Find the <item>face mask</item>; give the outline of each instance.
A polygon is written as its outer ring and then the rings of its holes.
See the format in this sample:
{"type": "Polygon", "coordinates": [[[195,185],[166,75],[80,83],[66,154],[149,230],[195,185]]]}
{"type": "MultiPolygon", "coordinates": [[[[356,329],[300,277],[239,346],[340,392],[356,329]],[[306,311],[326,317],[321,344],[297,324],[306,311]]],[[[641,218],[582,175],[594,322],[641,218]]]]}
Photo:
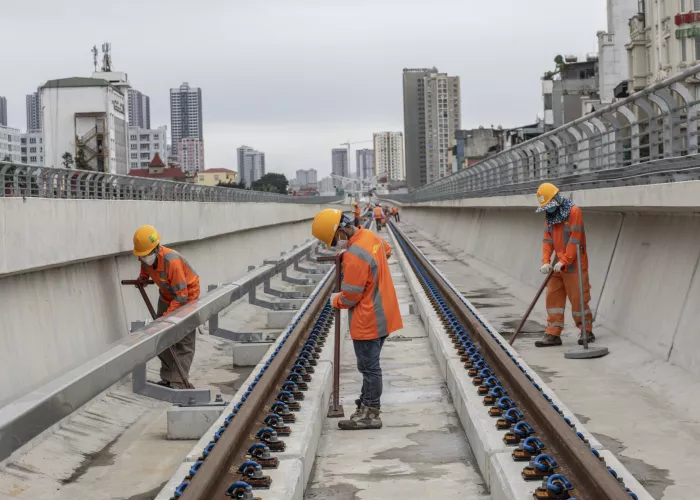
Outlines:
{"type": "Polygon", "coordinates": [[[152,266],[156,259],[157,255],[155,254],[150,254],[148,255],[139,259],[145,264],[149,266],[152,266]]]}
{"type": "Polygon", "coordinates": [[[550,214],[554,214],[558,209],[559,207],[557,206],[546,209],[548,210],[545,211],[550,214]]]}

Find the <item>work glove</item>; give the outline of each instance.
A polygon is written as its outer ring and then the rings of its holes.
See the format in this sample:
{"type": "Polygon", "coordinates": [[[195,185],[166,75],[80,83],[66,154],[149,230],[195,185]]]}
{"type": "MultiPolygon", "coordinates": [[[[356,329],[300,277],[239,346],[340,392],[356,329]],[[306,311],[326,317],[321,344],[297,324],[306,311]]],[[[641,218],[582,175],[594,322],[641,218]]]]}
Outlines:
{"type": "Polygon", "coordinates": [[[552,269],[552,268],[551,264],[547,263],[548,264],[544,264],[540,269],[540,272],[543,274],[549,274],[552,269]]]}
{"type": "Polygon", "coordinates": [[[561,262],[557,262],[554,266],[554,272],[561,272],[561,270],[566,266],[561,262]]]}
{"type": "Polygon", "coordinates": [[[137,281],[138,284],[145,287],[146,286],[148,286],[150,279],[151,278],[147,277],[139,276],[136,281],[137,281]]]}
{"type": "Polygon", "coordinates": [[[334,306],[336,297],[340,295],[340,293],[332,293],[331,298],[331,306],[335,307],[334,306]]]}

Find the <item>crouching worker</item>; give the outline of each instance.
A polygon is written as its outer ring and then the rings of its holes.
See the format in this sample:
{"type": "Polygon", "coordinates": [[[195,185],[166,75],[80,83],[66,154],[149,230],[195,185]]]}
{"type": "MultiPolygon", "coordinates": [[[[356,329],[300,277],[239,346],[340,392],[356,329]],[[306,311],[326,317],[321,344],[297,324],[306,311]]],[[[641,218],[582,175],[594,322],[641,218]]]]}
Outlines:
{"type": "MultiPolygon", "coordinates": [[[[160,292],[157,310],[157,318],[171,313],[187,303],[198,299],[200,292],[199,277],[186,260],[176,251],[160,245],[160,237],[154,226],[144,225],[134,233],[134,255],[139,258],[141,269],[138,280],[145,285],[150,278],[158,287],[160,292]]],[[[179,374],[170,350],[166,349],[158,355],[161,360],[160,385],[177,389],[184,389],[185,385],[179,374]]],[[[195,352],[196,330],[193,330],[172,347],[186,378],[188,376],[195,352]]]]}
{"type": "Polygon", "coordinates": [[[339,422],[339,427],[344,430],[377,429],[382,427],[380,415],[382,388],[382,373],[380,363],[381,350],[387,336],[403,327],[398,301],[386,257],[386,250],[380,239],[371,231],[354,226],[353,221],[342,214],[341,210],[325,209],[318,213],[312,224],[312,235],[328,246],[346,250],[342,257],[343,279],[340,293],[333,293],[331,300],[332,307],[349,310],[350,334],[357,360],[357,367],[363,378],[360,398],[356,401],[357,408],[350,418],[339,422]]]}

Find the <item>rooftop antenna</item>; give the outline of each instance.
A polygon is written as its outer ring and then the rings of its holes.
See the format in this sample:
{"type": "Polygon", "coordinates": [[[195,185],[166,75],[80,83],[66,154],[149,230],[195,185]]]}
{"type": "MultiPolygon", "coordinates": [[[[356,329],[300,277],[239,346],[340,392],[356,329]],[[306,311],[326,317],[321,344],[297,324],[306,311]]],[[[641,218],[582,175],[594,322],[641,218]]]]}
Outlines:
{"type": "Polygon", "coordinates": [[[102,44],[103,59],[102,72],[111,72],[111,44],[107,42],[102,44]]]}
{"type": "Polygon", "coordinates": [[[94,71],[97,72],[98,58],[98,50],[95,44],[91,50],[93,57],[94,71]]]}

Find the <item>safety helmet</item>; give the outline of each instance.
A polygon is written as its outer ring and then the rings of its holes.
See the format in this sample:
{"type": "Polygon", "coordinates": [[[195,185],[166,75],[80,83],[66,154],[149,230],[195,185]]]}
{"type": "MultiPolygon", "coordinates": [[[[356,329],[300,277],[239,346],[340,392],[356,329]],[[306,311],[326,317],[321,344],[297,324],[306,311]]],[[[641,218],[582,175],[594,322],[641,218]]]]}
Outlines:
{"type": "Polygon", "coordinates": [[[330,247],[337,231],[341,224],[342,214],[342,210],[332,209],[323,209],[315,217],[312,223],[312,236],[316,238],[328,247],[330,247]]]}
{"type": "Polygon", "coordinates": [[[139,228],[136,231],[133,238],[134,246],[133,254],[138,257],[143,257],[150,254],[160,243],[160,235],[154,227],[150,225],[144,225],[139,228]]]}
{"type": "Polygon", "coordinates": [[[358,205],[357,202],[353,201],[352,204],[353,206],[357,206],[358,205]]]}
{"type": "Polygon", "coordinates": [[[554,185],[550,183],[544,183],[539,186],[537,193],[537,199],[539,207],[542,209],[551,202],[554,198],[559,192],[559,188],[554,185]]]}

